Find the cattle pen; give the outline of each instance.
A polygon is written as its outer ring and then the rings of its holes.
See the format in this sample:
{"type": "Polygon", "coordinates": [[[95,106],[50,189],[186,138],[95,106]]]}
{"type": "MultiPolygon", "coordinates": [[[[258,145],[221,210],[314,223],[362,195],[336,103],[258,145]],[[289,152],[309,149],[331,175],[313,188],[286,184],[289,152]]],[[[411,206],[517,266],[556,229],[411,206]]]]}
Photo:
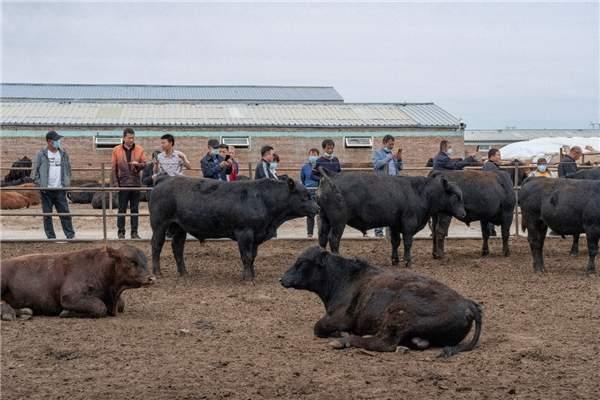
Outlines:
{"type": "MultiPolygon", "coordinates": [[[[107,243],[110,239],[108,221],[118,217],[126,217],[137,216],[143,218],[148,218],[150,214],[146,212],[132,213],[128,212],[124,213],[113,212],[112,195],[102,196],[102,206],[99,213],[80,212],[76,211],[65,214],[55,212],[49,213],[27,211],[1,210],[0,218],[29,217],[36,218],[48,216],[54,217],[67,216],[82,218],[94,218],[101,219],[101,235],[76,239],[76,241],[94,241],[101,240],[107,243]]],[[[73,167],[72,171],[88,174],[93,173],[98,174],[98,187],[80,187],[76,186],[54,189],[44,188],[48,191],[57,190],[71,192],[96,192],[113,193],[121,191],[127,191],[152,192],[152,187],[143,186],[137,187],[120,187],[110,186],[106,184],[111,168],[102,162],[99,167],[73,167]]],[[[530,170],[535,164],[527,165],[504,165],[503,168],[514,174],[513,182],[519,182],[519,170],[530,170]]],[[[428,167],[405,167],[402,175],[427,175],[432,169],[428,167]]],[[[38,240],[49,241],[62,241],[62,239],[50,239],[30,237],[13,237],[5,235],[0,239],[5,242],[16,241],[34,241],[38,240]]],[[[513,227],[510,235],[517,237],[521,236],[519,229],[520,208],[516,206],[514,210],[513,227]]],[[[9,186],[0,188],[0,191],[41,191],[39,187],[29,187],[9,186]]],[[[364,173],[372,173],[372,167],[357,167],[344,167],[344,171],[352,171],[364,173]]],[[[478,238],[477,233],[472,231],[465,234],[453,235],[457,239],[469,239],[478,238]]],[[[279,169],[279,173],[297,173],[299,167],[288,167],[279,169]]],[[[29,168],[2,166],[0,170],[28,170],[29,168]]],[[[247,167],[248,176],[252,176],[254,164],[248,162],[247,167]]],[[[520,188],[519,184],[515,183],[513,187],[517,200],[520,188]]],[[[191,174],[200,172],[200,168],[191,168],[187,170],[191,174]]],[[[283,239],[298,239],[302,237],[297,235],[292,237],[284,237],[283,239]]],[[[135,241],[147,241],[151,239],[147,236],[135,241]]],[[[476,170],[480,167],[466,167],[465,169],[476,170]]],[[[581,165],[580,168],[591,168],[591,166],[581,165]]],[[[421,235],[416,237],[418,239],[429,237],[421,235]]],[[[453,237],[451,233],[449,237],[453,237]]]]}

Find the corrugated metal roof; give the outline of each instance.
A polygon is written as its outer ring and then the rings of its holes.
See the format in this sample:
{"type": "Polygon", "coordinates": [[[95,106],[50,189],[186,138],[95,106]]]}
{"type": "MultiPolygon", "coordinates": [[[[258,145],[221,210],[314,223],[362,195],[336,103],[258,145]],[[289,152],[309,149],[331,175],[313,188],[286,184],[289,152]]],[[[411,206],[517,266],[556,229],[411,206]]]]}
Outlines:
{"type": "Polygon", "coordinates": [[[46,84],[2,83],[0,87],[0,98],[14,100],[60,100],[83,101],[134,101],[138,102],[155,101],[186,102],[343,102],[343,98],[333,87],[317,86],[201,86],[135,85],[46,84]]]}
{"type": "Polygon", "coordinates": [[[465,144],[470,143],[474,144],[483,143],[495,144],[508,143],[546,137],[600,137],[600,130],[596,129],[504,129],[498,130],[465,130],[464,137],[465,144]]]}
{"type": "Polygon", "coordinates": [[[179,103],[150,104],[122,103],[70,103],[48,102],[4,102],[0,103],[1,111],[1,124],[5,126],[28,126],[33,125],[56,126],[115,126],[222,127],[287,127],[292,128],[323,127],[327,128],[360,127],[384,128],[388,127],[411,128],[445,128],[458,129],[459,120],[433,103],[405,104],[344,103],[314,104],[277,104],[273,103],[257,104],[213,104],[201,103],[197,104],[179,103]]]}

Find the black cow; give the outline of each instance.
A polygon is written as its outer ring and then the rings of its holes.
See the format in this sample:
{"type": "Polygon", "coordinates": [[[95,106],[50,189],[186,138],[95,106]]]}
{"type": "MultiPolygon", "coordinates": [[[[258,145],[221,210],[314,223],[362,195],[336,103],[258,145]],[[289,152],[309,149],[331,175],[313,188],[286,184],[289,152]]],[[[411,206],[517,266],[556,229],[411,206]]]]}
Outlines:
{"type": "MultiPolygon", "coordinates": [[[[480,221],[483,240],[482,255],[485,256],[489,254],[489,248],[488,241],[490,234],[488,223],[501,226],[501,230],[503,246],[503,253],[506,257],[510,254],[509,241],[510,228],[513,220],[513,213],[516,201],[511,179],[508,173],[503,171],[491,171],[469,170],[465,171],[433,171],[431,176],[444,176],[450,181],[455,183],[462,190],[466,215],[462,217],[456,217],[467,224],[474,221],[480,221]]],[[[444,241],[447,236],[452,217],[448,215],[436,215],[432,218],[433,234],[433,258],[440,258],[444,257],[444,241]]]]}
{"type": "MultiPolygon", "coordinates": [[[[72,203],[83,204],[88,204],[92,203],[94,196],[95,192],[89,191],[84,191],[80,192],[76,191],[71,191],[67,193],[67,197],[71,200],[72,203]]],[[[93,182],[71,183],[71,187],[93,188],[102,186],[99,182],[91,181],[93,182]]],[[[101,194],[99,199],[101,203],[101,200],[101,194]]],[[[102,207],[100,203],[100,208],[102,207]]]]}
{"type": "Polygon", "coordinates": [[[376,176],[352,172],[342,172],[338,174],[323,170],[319,189],[317,195],[317,201],[320,207],[321,224],[319,231],[319,245],[325,249],[327,242],[334,253],[338,253],[340,240],[346,225],[350,226],[363,232],[376,227],[389,226],[392,246],[392,265],[399,264],[398,247],[402,236],[404,244],[404,260],[408,268],[411,262],[411,249],[414,235],[426,225],[430,217],[439,213],[446,213],[464,218],[465,212],[460,188],[443,177],[376,176]]]}
{"type": "Polygon", "coordinates": [[[591,168],[589,169],[582,169],[577,172],[569,177],[569,178],[574,179],[581,179],[600,180],[600,168],[591,168]]]}
{"type": "Polygon", "coordinates": [[[243,264],[242,279],[253,280],[255,276],[254,262],[259,245],[274,236],[278,227],[286,221],[296,218],[315,215],[318,211],[317,204],[311,199],[307,190],[290,179],[276,181],[264,179],[252,181],[224,182],[214,180],[184,177],[159,177],[156,182],[149,204],[151,226],[153,230],[152,243],[153,273],[160,274],[160,255],[168,228],[173,235],[172,246],[179,274],[187,274],[183,252],[187,232],[200,240],[210,238],[227,238],[237,241],[243,264]]]}
{"type": "Polygon", "coordinates": [[[548,226],[557,233],[563,235],[573,235],[577,237],[582,233],[586,234],[589,257],[586,272],[591,273],[595,272],[595,258],[598,252],[598,242],[600,238],[600,182],[595,180],[553,179],[540,177],[527,179],[520,191],[519,202],[522,213],[522,229],[528,231],[528,239],[533,259],[534,272],[544,272],[543,248],[548,226]]]}
{"type": "Polygon", "coordinates": [[[25,156],[20,159],[14,162],[8,174],[4,178],[0,185],[1,187],[12,186],[17,186],[25,183],[29,183],[33,182],[31,176],[32,160],[25,156]]]}
{"type": "Polygon", "coordinates": [[[280,281],[284,287],[307,290],[317,294],[324,303],[326,314],[314,325],[314,334],[318,337],[336,337],[349,332],[333,344],[338,348],[354,346],[374,351],[394,351],[398,345],[421,350],[432,346],[445,348],[440,356],[450,356],[459,352],[472,350],[477,344],[481,333],[482,315],[480,306],[472,300],[467,299],[443,284],[428,277],[407,271],[387,271],[370,265],[362,260],[345,258],[326,252],[316,246],[303,252],[292,267],[284,274],[280,281]],[[461,343],[471,329],[474,320],[476,324],[474,337],[467,343],[461,343]]]}

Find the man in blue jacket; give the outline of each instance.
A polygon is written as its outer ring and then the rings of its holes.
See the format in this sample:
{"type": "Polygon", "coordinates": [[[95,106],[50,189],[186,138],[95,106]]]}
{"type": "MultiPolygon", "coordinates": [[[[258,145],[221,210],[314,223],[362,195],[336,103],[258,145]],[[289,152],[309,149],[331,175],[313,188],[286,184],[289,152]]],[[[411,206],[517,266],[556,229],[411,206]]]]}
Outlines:
{"type": "MultiPolygon", "coordinates": [[[[319,150],[315,148],[311,148],[308,153],[308,162],[302,167],[300,175],[301,181],[304,186],[308,189],[311,199],[316,200],[316,189],[318,188],[319,182],[312,179],[312,172],[314,168],[319,157],[319,150]]],[[[315,217],[307,216],[307,237],[312,239],[314,231],[315,217]]]]}
{"type": "Polygon", "coordinates": [[[470,165],[474,161],[473,157],[468,157],[465,159],[452,159],[451,157],[453,154],[452,148],[447,140],[442,140],[440,143],[440,150],[438,154],[433,158],[433,170],[462,170],[466,166],[470,165]]]}
{"type": "Polygon", "coordinates": [[[226,181],[227,174],[231,172],[231,163],[219,154],[219,149],[220,145],[218,140],[214,139],[210,139],[208,142],[208,153],[200,160],[201,168],[204,178],[220,180],[226,181]]]}
{"type": "MultiPolygon", "coordinates": [[[[383,139],[383,147],[373,153],[372,158],[373,167],[376,175],[381,176],[398,176],[403,167],[403,163],[401,155],[402,149],[399,149],[397,153],[393,153],[393,149],[395,144],[395,138],[391,135],[385,135],[383,139]]],[[[383,228],[375,228],[375,236],[380,238],[384,237],[383,228]]]]}

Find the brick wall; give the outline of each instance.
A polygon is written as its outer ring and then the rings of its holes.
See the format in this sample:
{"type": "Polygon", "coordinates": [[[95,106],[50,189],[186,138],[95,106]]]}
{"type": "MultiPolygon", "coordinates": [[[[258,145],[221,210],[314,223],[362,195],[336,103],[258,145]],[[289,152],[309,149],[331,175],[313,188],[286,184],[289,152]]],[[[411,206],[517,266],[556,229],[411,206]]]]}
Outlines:
{"type": "MultiPolygon", "coordinates": [[[[251,137],[251,149],[237,149],[237,157],[240,163],[244,175],[248,174],[248,162],[256,163],[260,158],[260,148],[266,144],[272,145],[281,158],[281,168],[293,168],[296,172],[305,161],[308,149],[315,147],[321,150],[321,143],[324,138],[284,136],[285,137],[251,137]]],[[[94,150],[93,137],[87,137],[67,137],[63,139],[64,147],[69,153],[73,167],[86,167],[99,166],[103,162],[110,164],[111,149],[94,150]]],[[[445,137],[435,136],[410,137],[398,136],[396,140],[396,148],[402,147],[405,166],[416,167],[423,167],[428,159],[437,153],[440,141],[445,137]]],[[[34,159],[37,151],[45,145],[42,135],[38,137],[6,137],[0,138],[0,143],[2,166],[6,166],[24,155],[34,159]]],[[[209,137],[188,136],[176,137],[176,148],[186,153],[194,168],[199,166],[200,159],[206,152],[206,144],[209,137]]],[[[336,144],[335,153],[342,163],[369,163],[373,149],[358,149],[344,148],[341,137],[333,137],[336,144]]],[[[144,147],[148,156],[153,150],[159,149],[160,142],[159,137],[137,137],[135,142],[144,147]]],[[[456,154],[463,154],[463,137],[446,137],[452,143],[456,154]]],[[[92,173],[73,172],[75,178],[91,178],[95,176],[99,176],[99,172],[92,173]]],[[[375,137],[374,148],[380,148],[382,136],[375,137]]],[[[190,175],[199,174],[199,171],[190,171],[190,175]]],[[[288,175],[298,176],[297,172],[288,175]]],[[[8,172],[3,170],[2,175],[8,172]]]]}

